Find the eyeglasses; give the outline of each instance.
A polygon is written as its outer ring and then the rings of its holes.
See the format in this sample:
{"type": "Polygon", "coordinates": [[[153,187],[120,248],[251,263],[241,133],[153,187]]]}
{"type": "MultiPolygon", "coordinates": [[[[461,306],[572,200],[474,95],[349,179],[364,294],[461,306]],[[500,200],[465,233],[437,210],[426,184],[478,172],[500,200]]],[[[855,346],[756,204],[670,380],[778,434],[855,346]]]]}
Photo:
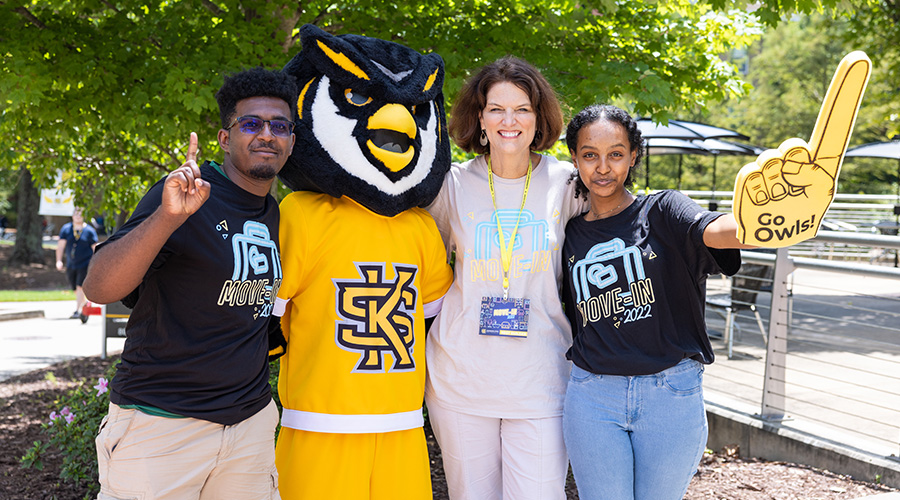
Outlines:
{"type": "Polygon", "coordinates": [[[273,119],[274,120],[264,120],[258,117],[246,116],[241,116],[236,119],[226,130],[230,129],[236,125],[239,125],[239,129],[242,133],[253,135],[261,133],[265,124],[268,124],[270,132],[275,136],[280,137],[288,137],[292,134],[294,123],[290,121],[273,119]]]}

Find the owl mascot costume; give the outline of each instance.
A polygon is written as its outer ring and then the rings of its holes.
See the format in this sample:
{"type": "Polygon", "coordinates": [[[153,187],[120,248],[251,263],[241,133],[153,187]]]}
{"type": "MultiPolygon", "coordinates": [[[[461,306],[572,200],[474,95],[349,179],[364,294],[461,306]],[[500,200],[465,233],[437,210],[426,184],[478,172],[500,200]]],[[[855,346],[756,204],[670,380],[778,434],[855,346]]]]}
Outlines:
{"type": "Polygon", "coordinates": [[[425,381],[425,319],[436,315],[453,278],[434,219],[422,208],[436,197],[451,161],[443,102],[443,61],[437,54],[424,55],[395,43],[354,35],[333,36],[308,24],[300,29],[302,49],[283,69],[296,78],[300,89],[294,151],[279,175],[293,192],[282,201],[280,235],[284,277],[274,306],[286,341],[277,390],[284,408],[276,454],[283,499],[421,499],[432,498],[428,452],[424,435],[422,407],[425,381]]]}

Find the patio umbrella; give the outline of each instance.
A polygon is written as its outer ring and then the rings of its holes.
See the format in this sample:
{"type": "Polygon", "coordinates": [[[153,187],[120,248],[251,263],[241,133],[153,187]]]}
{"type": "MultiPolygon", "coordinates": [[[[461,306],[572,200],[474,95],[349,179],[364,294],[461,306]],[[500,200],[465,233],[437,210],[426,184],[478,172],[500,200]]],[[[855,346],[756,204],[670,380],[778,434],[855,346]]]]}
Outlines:
{"type": "Polygon", "coordinates": [[[707,155],[711,152],[700,143],[681,139],[659,138],[645,138],[645,144],[647,153],[651,155],[694,154],[700,154],[707,155]]]}
{"type": "Polygon", "coordinates": [[[731,138],[743,140],[750,140],[745,135],[733,130],[701,123],[671,119],[667,125],[660,125],[655,123],[649,118],[641,118],[637,120],[638,127],[644,138],[663,138],[692,140],[697,139],[703,140],[713,138],[731,138]]]}
{"type": "Polygon", "coordinates": [[[719,155],[739,155],[756,156],[763,152],[765,148],[716,139],[696,140],[690,140],[666,138],[650,138],[645,140],[647,157],[655,155],[679,155],[678,172],[678,182],[679,188],[682,174],[683,162],[681,155],[692,154],[709,155],[713,156],[712,191],[716,192],[717,159],[719,155]]]}
{"type": "MultiPolygon", "coordinates": [[[[894,159],[898,160],[897,175],[898,179],[897,190],[897,202],[894,206],[895,221],[894,227],[900,226],[900,140],[887,142],[869,143],[851,148],[846,151],[845,156],[850,157],[865,157],[894,159]]],[[[894,261],[894,267],[900,267],[900,251],[895,250],[894,261]]]]}
{"type": "Polygon", "coordinates": [[[649,171],[649,157],[652,155],[679,155],[678,170],[678,185],[680,188],[680,182],[682,174],[683,158],[683,154],[700,154],[705,155],[712,154],[703,145],[689,140],[669,138],[646,138],[645,142],[647,158],[647,169],[645,172],[649,171]]]}
{"type": "Polygon", "coordinates": [[[894,141],[886,142],[870,143],[854,147],[847,150],[845,154],[846,157],[867,157],[893,159],[898,160],[898,185],[897,189],[898,203],[900,203],[900,139],[894,141]]]}
{"type": "Polygon", "coordinates": [[[754,145],[741,144],[723,140],[715,139],[708,139],[700,141],[692,141],[701,145],[713,155],[712,188],[713,195],[715,195],[716,183],[717,159],[719,155],[734,155],[757,156],[766,150],[765,149],[754,145]]]}
{"type": "MultiPolygon", "coordinates": [[[[678,120],[669,120],[667,125],[660,125],[655,123],[649,118],[641,118],[636,120],[640,131],[645,140],[654,139],[666,139],[699,140],[722,138],[731,138],[749,141],[748,137],[736,131],[720,127],[694,122],[678,120]]],[[[651,152],[647,150],[647,167],[645,171],[645,185],[649,188],[649,157],[651,152]]]]}

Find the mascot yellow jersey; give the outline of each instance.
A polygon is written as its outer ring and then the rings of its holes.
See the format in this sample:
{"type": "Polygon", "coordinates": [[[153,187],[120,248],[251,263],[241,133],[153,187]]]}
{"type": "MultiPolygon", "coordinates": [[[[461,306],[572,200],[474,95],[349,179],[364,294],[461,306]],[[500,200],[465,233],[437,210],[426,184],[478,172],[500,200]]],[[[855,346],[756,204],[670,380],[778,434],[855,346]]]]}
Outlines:
{"type": "Polygon", "coordinates": [[[281,225],[284,280],[278,293],[279,303],[287,302],[282,324],[289,348],[281,363],[279,394],[285,410],[282,426],[309,431],[347,433],[386,432],[423,426],[421,406],[425,379],[424,320],[430,309],[438,308],[452,280],[443,244],[432,217],[417,207],[392,217],[378,216],[346,196],[339,198],[312,192],[294,192],[283,201],[281,225]]]}

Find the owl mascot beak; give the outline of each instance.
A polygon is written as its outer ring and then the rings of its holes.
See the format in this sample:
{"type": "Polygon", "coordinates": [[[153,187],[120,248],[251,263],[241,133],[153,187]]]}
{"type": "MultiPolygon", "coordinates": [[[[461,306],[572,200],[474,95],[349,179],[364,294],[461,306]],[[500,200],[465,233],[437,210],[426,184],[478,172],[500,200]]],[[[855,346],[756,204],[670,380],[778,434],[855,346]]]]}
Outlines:
{"type": "Polygon", "coordinates": [[[435,54],[424,55],[396,43],[357,35],[333,36],[308,23],[300,29],[302,49],[283,69],[295,77],[301,90],[295,120],[296,140],[292,154],[278,176],[290,189],[316,191],[336,197],[347,196],[375,213],[391,217],[409,208],[428,205],[437,195],[450,164],[450,146],[447,132],[442,90],[444,71],[442,58],[435,54]]]}

